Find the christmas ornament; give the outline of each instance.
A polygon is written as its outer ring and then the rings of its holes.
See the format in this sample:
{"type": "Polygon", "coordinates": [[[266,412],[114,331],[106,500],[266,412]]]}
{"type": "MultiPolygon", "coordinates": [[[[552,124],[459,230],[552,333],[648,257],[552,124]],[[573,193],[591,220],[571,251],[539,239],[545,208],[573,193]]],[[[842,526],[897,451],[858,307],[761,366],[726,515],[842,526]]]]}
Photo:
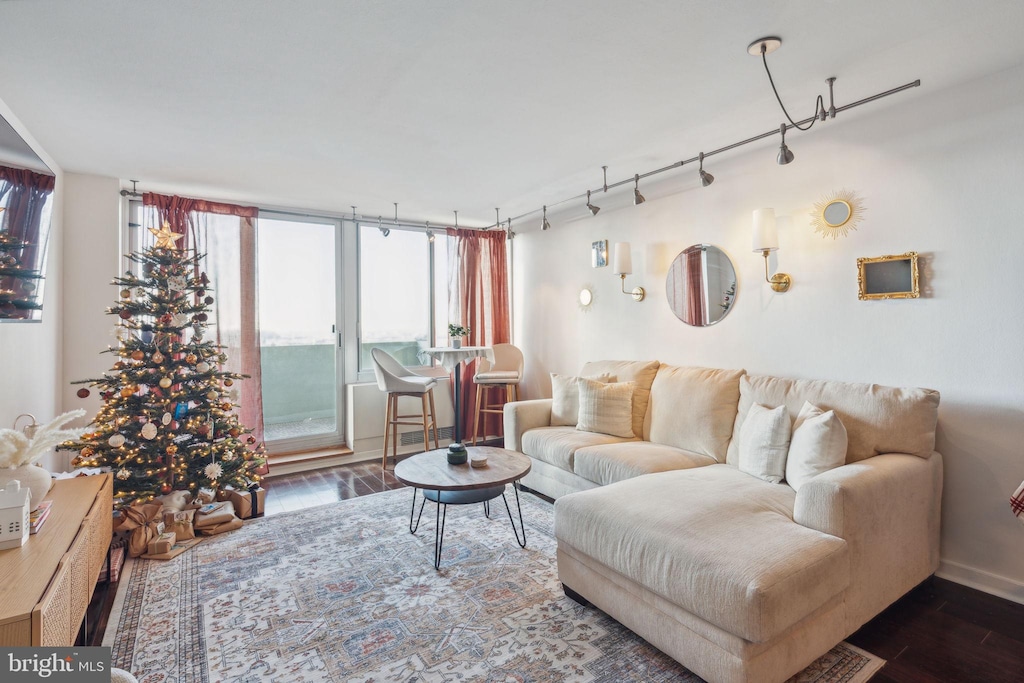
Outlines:
{"type": "Polygon", "coordinates": [[[196,319],[197,319],[202,322],[206,322],[208,319],[208,315],[205,313],[200,313],[196,315],[196,319]]]}
{"type": "Polygon", "coordinates": [[[75,394],[80,398],[87,398],[90,394],[90,390],[86,388],[80,388],[75,394]]]}
{"type": "Polygon", "coordinates": [[[206,273],[202,272],[200,276],[200,280],[203,285],[208,285],[210,281],[206,273]]]}
{"type": "Polygon", "coordinates": [[[162,414],[161,422],[164,426],[169,425],[173,418],[170,412],[162,414]]]}
{"type": "Polygon", "coordinates": [[[191,353],[190,352],[187,356],[186,354],[185,360],[188,364],[193,365],[197,362],[197,358],[195,354],[191,353]]]}
{"type": "Polygon", "coordinates": [[[172,321],[172,317],[170,313],[166,313],[159,317],[159,322],[165,325],[170,325],[172,321]]]}
{"type": "Polygon", "coordinates": [[[237,428],[234,427],[228,430],[228,432],[229,436],[237,438],[239,436],[240,432],[241,431],[237,428]]]}
{"type": "Polygon", "coordinates": [[[124,468],[121,469],[116,472],[116,476],[117,478],[123,481],[129,479],[131,475],[130,471],[124,468]]]}
{"type": "Polygon", "coordinates": [[[132,315],[131,311],[127,310],[121,310],[119,313],[120,318],[127,320],[131,318],[133,316],[132,315]]]}
{"type": "Polygon", "coordinates": [[[216,400],[218,397],[218,393],[214,390],[212,390],[208,392],[207,391],[206,398],[212,401],[216,400]]]}
{"type": "Polygon", "coordinates": [[[146,290],[140,287],[135,291],[136,298],[141,298],[145,296],[146,294],[146,290]]]}
{"type": "Polygon", "coordinates": [[[157,351],[152,355],[151,359],[153,362],[158,364],[164,362],[165,358],[161,352],[157,351]]]}
{"type": "Polygon", "coordinates": [[[209,371],[211,367],[207,362],[203,361],[196,364],[196,371],[201,373],[205,373],[209,371]]]}
{"type": "Polygon", "coordinates": [[[132,351],[131,358],[136,361],[140,361],[144,360],[145,356],[144,351],[136,349],[138,350],[132,351]]]}
{"type": "Polygon", "coordinates": [[[211,428],[206,424],[202,424],[197,428],[197,432],[201,435],[205,436],[209,434],[211,428]]]}
{"type": "Polygon", "coordinates": [[[219,478],[223,473],[223,469],[221,465],[217,463],[209,463],[204,469],[204,473],[208,479],[215,480],[219,478]]]}
{"type": "Polygon", "coordinates": [[[156,437],[158,432],[157,427],[154,423],[148,422],[141,428],[141,433],[144,438],[151,440],[156,437]]]}
{"type": "Polygon", "coordinates": [[[181,313],[177,313],[172,316],[172,324],[176,327],[183,327],[187,325],[189,321],[189,319],[187,315],[181,313]]]}
{"type": "Polygon", "coordinates": [[[85,447],[80,451],[82,458],[88,458],[95,454],[95,450],[90,447],[85,447]]]}
{"type": "Polygon", "coordinates": [[[168,279],[168,285],[171,290],[179,292],[185,290],[187,285],[184,277],[180,276],[176,276],[168,279]]]}
{"type": "Polygon", "coordinates": [[[171,378],[164,376],[159,381],[159,386],[166,389],[171,386],[173,382],[171,378]]]}
{"type": "Polygon", "coordinates": [[[174,413],[174,418],[179,420],[183,418],[187,414],[188,406],[185,402],[175,404],[174,413]]]}
{"type": "Polygon", "coordinates": [[[124,299],[129,299],[131,296],[131,291],[128,289],[122,289],[120,292],[120,297],[124,299]]]}
{"type": "Polygon", "coordinates": [[[168,494],[172,491],[172,487],[169,483],[166,483],[162,484],[160,489],[163,494],[168,494]]]}
{"type": "Polygon", "coordinates": [[[125,443],[126,439],[123,435],[119,434],[113,434],[108,440],[109,446],[116,448],[121,447],[125,443]]]}
{"type": "Polygon", "coordinates": [[[132,396],[135,392],[135,388],[131,386],[126,386],[120,390],[120,395],[126,398],[132,396]]]}
{"type": "Polygon", "coordinates": [[[247,443],[251,445],[256,443],[256,438],[251,435],[247,437],[247,443]]]}
{"type": "Polygon", "coordinates": [[[233,384],[233,380],[230,378],[226,378],[223,383],[225,384],[223,385],[230,388],[233,384]]]}
{"type": "Polygon", "coordinates": [[[175,444],[171,444],[167,446],[165,450],[168,455],[173,455],[177,452],[178,448],[175,444]]]}
{"type": "Polygon", "coordinates": [[[222,461],[229,462],[233,461],[235,457],[234,453],[229,452],[225,453],[222,457],[222,461]]]}
{"type": "Polygon", "coordinates": [[[210,305],[214,303],[214,298],[209,296],[208,296],[204,298],[204,303],[208,305],[210,305]]]}
{"type": "Polygon", "coordinates": [[[174,233],[171,229],[169,222],[164,221],[162,227],[158,230],[154,228],[147,228],[156,238],[155,249],[162,249],[177,250],[176,242],[183,238],[185,234],[174,233]]]}

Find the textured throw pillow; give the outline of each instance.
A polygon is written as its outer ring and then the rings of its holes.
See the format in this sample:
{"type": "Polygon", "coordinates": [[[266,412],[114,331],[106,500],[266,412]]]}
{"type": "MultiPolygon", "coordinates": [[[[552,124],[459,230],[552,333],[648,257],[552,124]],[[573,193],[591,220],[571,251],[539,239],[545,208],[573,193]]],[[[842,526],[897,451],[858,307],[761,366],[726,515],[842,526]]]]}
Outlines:
{"type": "Polygon", "coordinates": [[[578,382],[579,390],[579,417],[577,425],[578,430],[612,435],[627,438],[633,437],[632,403],[634,386],[634,382],[605,383],[580,377],[578,382]]]}
{"type": "Polygon", "coordinates": [[[765,480],[771,483],[780,483],[786,474],[786,462],[790,439],[790,419],[785,405],[772,409],[756,403],[751,406],[741,428],[739,436],[739,470],[765,480]]]}
{"type": "Polygon", "coordinates": [[[795,491],[816,475],[845,464],[848,446],[848,436],[845,427],[833,410],[825,412],[809,402],[805,402],[795,422],[785,470],[787,482],[795,491]]]}
{"type": "MultiPolygon", "coordinates": [[[[578,382],[581,377],[551,373],[552,393],[551,426],[577,426],[579,410],[579,389],[578,382]]],[[[615,376],[608,374],[602,374],[587,378],[606,383],[615,381],[615,376]]]]}

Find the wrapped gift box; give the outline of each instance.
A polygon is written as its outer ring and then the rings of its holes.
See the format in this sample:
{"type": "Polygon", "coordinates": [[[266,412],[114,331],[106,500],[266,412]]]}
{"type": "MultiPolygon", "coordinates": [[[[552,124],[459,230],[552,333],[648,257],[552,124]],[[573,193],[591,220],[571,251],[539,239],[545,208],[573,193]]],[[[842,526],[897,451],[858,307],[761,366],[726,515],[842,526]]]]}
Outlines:
{"type": "Polygon", "coordinates": [[[173,532],[164,532],[149,542],[148,551],[148,555],[156,555],[168,553],[176,542],[176,534],[173,532]]]}
{"type": "Polygon", "coordinates": [[[265,500],[266,490],[260,487],[249,490],[223,489],[218,491],[217,499],[221,501],[230,501],[234,508],[236,516],[241,519],[246,519],[263,516],[265,508],[265,500]]]}

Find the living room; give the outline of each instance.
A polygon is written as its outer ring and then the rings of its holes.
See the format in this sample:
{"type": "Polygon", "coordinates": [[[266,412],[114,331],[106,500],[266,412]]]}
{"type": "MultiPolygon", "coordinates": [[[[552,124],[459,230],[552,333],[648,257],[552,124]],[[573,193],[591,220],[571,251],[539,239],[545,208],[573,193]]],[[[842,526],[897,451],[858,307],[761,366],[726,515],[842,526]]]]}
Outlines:
{"type": "MultiPolygon", "coordinates": [[[[364,6],[314,2],[300,11],[274,3],[162,6],[166,3],[2,3],[0,19],[7,73],[0,88],[0,112],[56,176],[41,323],[0,325],[0,427],[29,412],[43,421],[79,407],[94,416],[103,403],[97,393],[82,400],[72,382],[99,376],[110,367],[112,278],[123,272],[135,206],[122,189],[178,195],[338,221],[342,259],[336,273],[347,289],[341,339],[338,430],[355,457],[380,466],[385,400],[359,357],[357,232],[380,233],[378,225],[408,223],[422,233],[455,227],[503,227],[510,216],[511,341],[524,352],[523,399],[552,397],[551,373],[577,374],[588,361],[620,359],[739,370],[752,374],[935,389],[941,394],[935,444],[943,462],[939,578],[1018,604],[1024,603],[1024,533],[1008,502],[1024,475],[1024,362],[1019,352],[1024,326],[1009,274],[1024,247],[1011,200],[1024,175],[1017,157],[1024,146],[1024,53],[1015,35],[1024,18],[1016,2],[989,2],[980,7],[905,1],[861,4],[742,3],[685,9],[667,2],[505,6],[499,3],[364,6]],[[678,254],[703,243],[725,252],[736,275],[727,315],[713,326],[686,325],[670,307],[664,282],[678,254]],[[858,259],[917,252],[919,297],[864,301],[858,297],[858,259]],[[781,36],[783,45],[765,57],[781,100],[797,122],[810,115],[820,94],[827,109],[831,76],[837,108],[918,80],[921,84],[784,134],[794,161],[779,165],[781,111],[760,56],[747,55],[747,45],[764,36],[781,36]],[[850,199],[858,221],[844,235],[815,231],[816,206],[837,192],[850,199]],[[753,248],[753,211],[773,207],[779,248],[765,257],[753,248]],[[652,175],[648,173],[769,131],[772,136],[652,175]],[[628,243],[632,266],[623,280],[615,271],[615,244],[628,243]],[[764,278],[780,271],[792,276],[790,290],[776,293],[764,278]],[[609,265],[595,268],[595,243],[609,265]],[[635,286],[646,290],[642,302],[628,294],[635,286]],[[715,178],[702,187],[699,167],[715,178]]],[[[451,416],[447,373],[436,367],[438,412],[451,416]]],[[[443,314],[428,345],[447,346],[443,314]]],[[[43,463],[57,472],[70,466],[64,455],[43,463]]],[[[317,297],[303,282],[295,282],[295,298],[317,297]]],[[[883,681],[899,657],[873,652],[891,661],[875,678],[883,681]]],[[[265,486],[273,504],[274,465],[265,486]]],[[[428,542],[420,561],[431,573],[428,542]]],[[[470,510],[452,511],[462,525],[470,510]]]]}

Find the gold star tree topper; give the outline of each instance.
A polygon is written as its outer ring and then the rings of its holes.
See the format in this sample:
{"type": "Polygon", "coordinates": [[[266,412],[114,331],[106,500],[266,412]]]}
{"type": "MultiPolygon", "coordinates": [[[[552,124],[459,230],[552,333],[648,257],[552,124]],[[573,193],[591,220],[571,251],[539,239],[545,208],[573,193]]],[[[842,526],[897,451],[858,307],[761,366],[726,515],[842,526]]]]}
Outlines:
{"type": "Polygon", "coordinates": [[[182,234],[173,232],[168,221],[164,221],[162,226],[159,230],[154,228],[147,228],[157,239],[155,248],[160,249],[164,249],[177,250],[176,242],[185,236],[182,234]]]}

